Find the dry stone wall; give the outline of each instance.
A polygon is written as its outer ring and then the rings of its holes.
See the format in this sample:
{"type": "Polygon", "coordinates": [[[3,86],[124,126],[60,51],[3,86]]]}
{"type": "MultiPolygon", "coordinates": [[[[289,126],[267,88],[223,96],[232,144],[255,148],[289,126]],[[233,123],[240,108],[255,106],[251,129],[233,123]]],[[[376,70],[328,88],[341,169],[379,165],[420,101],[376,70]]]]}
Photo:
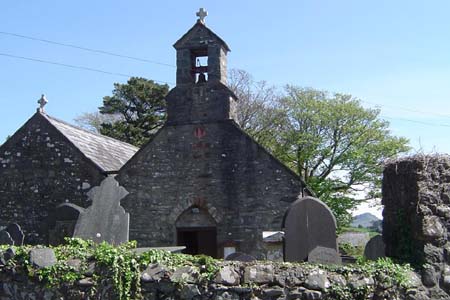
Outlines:
{"type": "Polygon", "coordinates": [[[450,295],[450,236],[448,232],[450,228],[450,157],[442,155],[427,156],[419,155],[411,157],[404,158],[387,163],[383,176],[383,200],[384,207],[383,236],[386,247],[386,255],[418,266],[421,270],[422,281],[428,288],[437,290],[443,289],[450,295]]]}
{"type": "MultiPolygon", "coordinates": [[[[431,295],[421,283],[418,275],[410,271],[402,275],[409,280],[400,284],[398,277],[391,267],[369,271],[374,265],[346,267],[342,266],[326,267],[317,265],[264,262],[260,261],[248,263],[238,262],[216,261],[218,268],[209,278],[200,275],[202,266],[187,264],[171,267],[158,263],[153,263],[143,267],[140,274],[140,291],[141,299],[224,299],[262,299],[266,300],[285,299],[332,299],[336,300],[369,299],[418,299],[447,299],[439,294],[431,295]]],[[[0,265],[0,300],[44,299],[48,300],[73,299],[119,299],[113,283],[111,269],[99,266],[95,260],[90,259],[88,268],[84,270],[84,277],[72,283],[64,282],[57,287],[49,287],[35,277],[24,274],[24,268],[0,265]]],[[[55,257],[50,248],[30,250],[30,268],[38,268],[49,267],[55,263],[55,257]]],[[[80,260],[70,259],[66,263],[80,270],[80,260]]]]}

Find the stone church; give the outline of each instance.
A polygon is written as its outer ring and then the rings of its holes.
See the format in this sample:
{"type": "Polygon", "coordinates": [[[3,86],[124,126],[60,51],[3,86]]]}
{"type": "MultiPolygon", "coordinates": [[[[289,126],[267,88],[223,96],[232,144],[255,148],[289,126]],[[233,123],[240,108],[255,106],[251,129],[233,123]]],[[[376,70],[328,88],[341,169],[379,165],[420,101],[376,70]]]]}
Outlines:
{"type": "Polygon", "coordinates": [[[130,238],[145,246],[186,245],[189,253],[205,253],[215,257],[222,257],[230,251],[238,251],[258,256],[263,246],[262,231],[281,230],[282,219],[290,204],[300,195],[309,195],[308,191],[297,175],[271,155],[241,130],[234,120],[237,98],[227,86],[227,54],[230,50],[227,44],[199,19],[193,27],[174,44],[177,60],[176,86],[171,90],[166,98],[168,109],[168,118],[165,125],[150,142],[143,146],[120,170],[117,179],[130,193],[121,203],[131,215],[130,226],[130,238]],[[208,65],[199,65],[198,61],[206,61],[208,65]]]}
{"type": "Polygon", "coordinates": [[[129,193],[120,203],[130,215],[130,240],[137,240],[140,247],[155,246],[186,245],[188,254],[204,253],[216,257],[223,257],[235,251],[243,252],[260,258],[263,247],[263,231],[280,230],[284,216],[291,203],[299,197],[311,194],[297,175],[275,158],[238,127],[235,118],[237,98],[227,86],[227,54],[230,50],[227,44],[204,24],[204,16],[200,16],[195,25],[174,44],[177,60],[176,86],[166,96],[168,120],[151,141],[138,150],[133,146],[79,129],[39,111],[0,148],[0,227],[12,222],[18,222],[26,232],[26,243],[49,243],[52,235],[58,233],[57,221],[67,222],[72,228],[78,214],[70,214],[72,204],[82,207],[88,206],[86,194],[90,187],[99,185],[107,174],[117,173],[116,179],[129,193]],[[60,208],[60,219],[51,217],[60,208]]]}

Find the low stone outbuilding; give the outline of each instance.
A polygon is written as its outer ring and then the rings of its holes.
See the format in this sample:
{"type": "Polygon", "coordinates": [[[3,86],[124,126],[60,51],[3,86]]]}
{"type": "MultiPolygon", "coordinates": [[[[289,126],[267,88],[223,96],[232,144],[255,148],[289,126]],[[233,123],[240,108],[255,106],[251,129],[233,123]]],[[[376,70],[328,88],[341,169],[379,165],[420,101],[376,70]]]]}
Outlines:
{"type": "Polygon", "coordinates": [[[63,203],[71,203],[83,207],[88,206],[86,193],[93,186],[99,185],[108,173],[115,173],[137,151],[136,147],[110,138],[89,132],[47,115],[42,110],[38,110],[17,132],[0,147],[0,228],[14,222],[19,224],[25,233],[25,244],[49,243],[49,230],[52,234],[73,228],[75,220],[67,220],[63,217],[79,214],[69,212],[71,205],[64,207],[64,216],[59,216],[64,220],[57,224],[54,210],[63,203]]]}

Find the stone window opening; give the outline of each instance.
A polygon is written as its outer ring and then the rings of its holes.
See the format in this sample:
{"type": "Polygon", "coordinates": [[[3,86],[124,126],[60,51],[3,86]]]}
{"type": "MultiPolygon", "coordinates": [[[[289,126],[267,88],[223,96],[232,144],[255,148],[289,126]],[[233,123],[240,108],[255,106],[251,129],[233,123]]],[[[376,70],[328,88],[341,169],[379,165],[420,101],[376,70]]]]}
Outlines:
{"type": "Polygon", "coordinates": [[[193,50],[191,51],[192,63],[192,74],[195,81],[195,83],[202,83],[207,82],[208,78],[208,52],[207,48],[203,49],[199,49],[193,50]]]}

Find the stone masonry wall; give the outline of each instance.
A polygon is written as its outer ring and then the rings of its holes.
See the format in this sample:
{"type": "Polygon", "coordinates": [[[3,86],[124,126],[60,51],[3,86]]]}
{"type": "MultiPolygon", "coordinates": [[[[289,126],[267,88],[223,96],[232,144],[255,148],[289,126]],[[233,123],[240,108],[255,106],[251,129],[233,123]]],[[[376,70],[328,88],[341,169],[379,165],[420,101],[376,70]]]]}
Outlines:
{"type": "MultiPolygon", "coordinates": [[[[165,126],[150,143],[145,146],[120,170],[117,180],[131,193],[120,202],[130,214],[130,240],[137,240],[139,246],[167,246],[176,244],[176,220],[183,212],[193,206],[197,206],[207,211],[217,224],[217,232],[218,248],[222,247],[224,242],[232,241],[237,243],[237,251],[243,252],[261,257],[263,251],[262,231],[273,230],[281,230],[282,219],[288,207],[302,192],[302,183],[294,174],[270,155],[237,127],[232,120],[219,122],[171,126],[165,126]]],[[[218,256],[224,255],[219,252],[218,256]]]]}
{"type": "MultiPolygon", "coordinates": [[[[221,261],[218,270],[210,279],[201,278],[198,267],[186,265],[170,267],[157,263],[151,264],[141,272],[140,278],[142,299],[147,300],[165,299],[228,300],[276,300],[280,299],[319,300],[377,300],[398,299],[419,300],[444,299],[441,294],[430,294],[421,283],[419,277],[411,271],[404,274],[409,280],[401,284],[385,270],[369,274],[366,267],[340,267],[328,268],[316,265],[260,262],[246,263],[221,261]]],[[[92,259],[85,277],[72,283],[65,283],[55,287],[49,287],[35,278],[31,278],[20,271],[10,267],[4,268],[0,265],[0,300],[20,300],[43,299],[48,300],[119,299],[111,278],[112,274],[107,268],[97,266],[92,259]]],[[[70,260],[70,266],[79,267],[76,260],[70,260]]]]}
{"type": "Polygon", "coordinates": [[[99,185],[104,176],[95,166],[88,162],[85,157],[39,114],[35,114],[14,136],[0,147],[0,227],[5,226],[13,222],[18,223],[25,232],[25,244],[48,243],[48,230],[46,223],[49,212],[61,203],[70,202],[83,207],[88,206],[86,192],[93,186],[99,185]]]}
{"type": "Polygon", "coordinates": [[[422,281],[428,288],[443,289],[450,294],[450,236],[448,232],[450,228],[450,157],[441,155],[430,156],[419,155],[405,158],[387,163],[383,176],[383,236],[386,246],[386,255],[422,267],[422,281]]]}

